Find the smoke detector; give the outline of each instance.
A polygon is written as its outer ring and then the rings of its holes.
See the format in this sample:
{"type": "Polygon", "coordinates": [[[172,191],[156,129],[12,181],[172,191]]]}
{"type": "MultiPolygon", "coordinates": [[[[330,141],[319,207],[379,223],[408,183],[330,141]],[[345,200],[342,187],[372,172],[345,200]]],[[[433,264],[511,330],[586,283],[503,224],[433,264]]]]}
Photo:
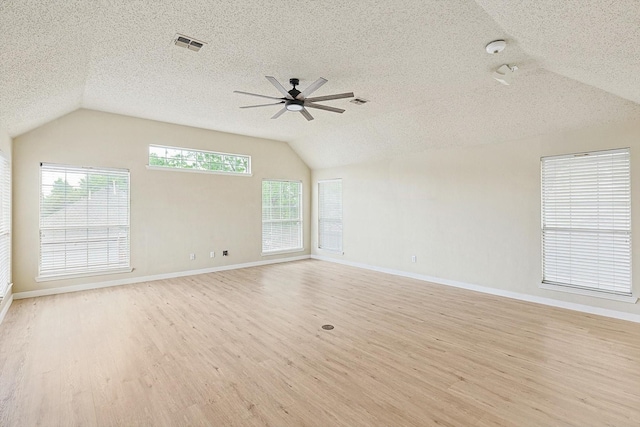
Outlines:
{"type": "Polygon", "coordinates": [[[492,54],[496,54],[501,52],[505,49],[506,45],[506,41],[504,40],[495,40],[486,45],[485,49],[486,49],[487,53],[492,54]]]}
{"type": "Polygon", "coordinates": [[[207,43],[194,39],[194,38],[177,33],[174,38],[173,43],[179,47],[183,47],[193,51],[197,52],[207,43]]]}

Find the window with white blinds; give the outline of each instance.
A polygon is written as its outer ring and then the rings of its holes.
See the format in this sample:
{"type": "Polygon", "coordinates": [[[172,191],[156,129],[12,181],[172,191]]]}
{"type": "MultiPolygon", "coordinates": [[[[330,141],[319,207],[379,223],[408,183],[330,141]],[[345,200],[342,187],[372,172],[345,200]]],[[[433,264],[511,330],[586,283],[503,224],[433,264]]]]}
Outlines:
{"type": "Polygon", "coordinates": [[[49,164],[41,164],[40,229],[40,247],[39,274],[40,278],[60,276],[128,271],[130,264],[130,231],[129,214],[130,208],[129,185],[129,170],[78,167],[49,164]]]}
{"type": "Polygon", "coordinates": [[[342,252],[342,244],[343,240],[342,235],[343,231],[342,214],[342,179],[337,179],[333,180],[318,181],[318,248],[330,251],[338,252],[342,252]]]}
{"type": "Polygon", "coordinates": [[[630,179],[630,156],[628,148],[563,156],[541,158],[542,180],[542,231],[543,253],[543,283],[558,285],[629,296],[632,292],[631,269],[631,202],[630,179]]]}
{"type": "Polygon", "coordinates": [[[0,300],[3,298],[11,281],[11,211],[12,207],[11,200],[11,168],[8,159],[0,152],[0,300]]]}
{"type": "Polygon", "coordinates": [[[266,254],[281,251],[303,250],[302,205],[302,183],[293,181],[263,180],[262,185],[262,252],[266,254]]]}

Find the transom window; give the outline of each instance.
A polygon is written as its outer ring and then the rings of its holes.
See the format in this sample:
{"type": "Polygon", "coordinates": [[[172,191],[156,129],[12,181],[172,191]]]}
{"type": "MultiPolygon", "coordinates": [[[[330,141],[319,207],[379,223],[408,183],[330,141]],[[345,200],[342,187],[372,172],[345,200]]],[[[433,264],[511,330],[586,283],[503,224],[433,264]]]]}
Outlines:
{"type": "Polygon", "coordinates": [[[302,195],[302,183],[298,181],[263,180],[262,185],[262,252],[266,254],[283,251],[295,251],[303,249],[302,195]]]}
{"type": "Polygon", "coordinates": [[[630,179],[630,155],[628,149],[622,149],[542,158],[542,231],[543,253],[543,283],[629,296],[632,292],[631,269],[631,202],[630,179]]]}
{"type": "Polygon", "coordinates": [[[39,278],[125,271],[130,271],[130,223],[129,170],[91,168],[45,164],[41,164],[40,229],[39,278]]]}
{"type": "Polygon", "coordinates": [[[199,172],[217,173],[247,175],[251,175],[251,157],[247,155],[232,154],[173,147],[169,147],[156,145],[149,145],[149,167],[184,170],[199,172]]]}

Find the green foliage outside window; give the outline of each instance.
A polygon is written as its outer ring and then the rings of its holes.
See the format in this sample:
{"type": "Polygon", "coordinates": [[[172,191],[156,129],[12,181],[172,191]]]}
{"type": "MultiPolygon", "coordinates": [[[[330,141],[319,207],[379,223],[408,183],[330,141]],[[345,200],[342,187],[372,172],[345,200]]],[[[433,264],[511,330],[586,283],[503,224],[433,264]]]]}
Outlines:
{"type": "Polygon", "coordinates": [[[238,155],[202,151],[186,150],[174,148],[155,146],[150,146],[149,155],[149,165],[156,167],[164,167],[169,168],[231,173],[244,174],[250,174],[250,157],[238,155]]]}

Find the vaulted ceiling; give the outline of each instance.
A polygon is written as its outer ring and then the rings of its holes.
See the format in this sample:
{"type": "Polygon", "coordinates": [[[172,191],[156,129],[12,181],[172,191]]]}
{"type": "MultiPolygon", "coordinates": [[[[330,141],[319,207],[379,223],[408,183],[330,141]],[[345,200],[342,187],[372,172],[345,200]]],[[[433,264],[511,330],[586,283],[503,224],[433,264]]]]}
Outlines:
{"type": "Polygon", "coordinates": [[[435,147],[490,143],[640,117],[640,6],[636,0],[461,0],[325,1],[299,0],[223,2],[201,1],[62,0],[51,2],[36,0],[13,0],[0,2],[0,126],[15,136],[81,107],[174,123],[287,141],[312,168],[323,168],[435,147]],[[263,76],[272,74],[284,84],[292,77],[300,78],[302,88],[323,76],[329,80],[314,96],[352,91],[371,102],[358,106],[341,99],[324,103],[347,110],[343,115],[313,109],[315,120],[308,123],[300,114],[288,112],[275,121],[270,119],[279,106],[241,110],[238,106],[262,103],[261,99],[234,94],[233,89],[280,96],[263,76]],[[503,87],[490,76],[503,62],[520,66],[512,85],[503,87]],[[199,53],[175,46],[171,41],[178,32],[207,42],[199,53]],[[485,43],[500,37],[509,41],[505,51],[492,56],[484,52],[485,43]]]}

